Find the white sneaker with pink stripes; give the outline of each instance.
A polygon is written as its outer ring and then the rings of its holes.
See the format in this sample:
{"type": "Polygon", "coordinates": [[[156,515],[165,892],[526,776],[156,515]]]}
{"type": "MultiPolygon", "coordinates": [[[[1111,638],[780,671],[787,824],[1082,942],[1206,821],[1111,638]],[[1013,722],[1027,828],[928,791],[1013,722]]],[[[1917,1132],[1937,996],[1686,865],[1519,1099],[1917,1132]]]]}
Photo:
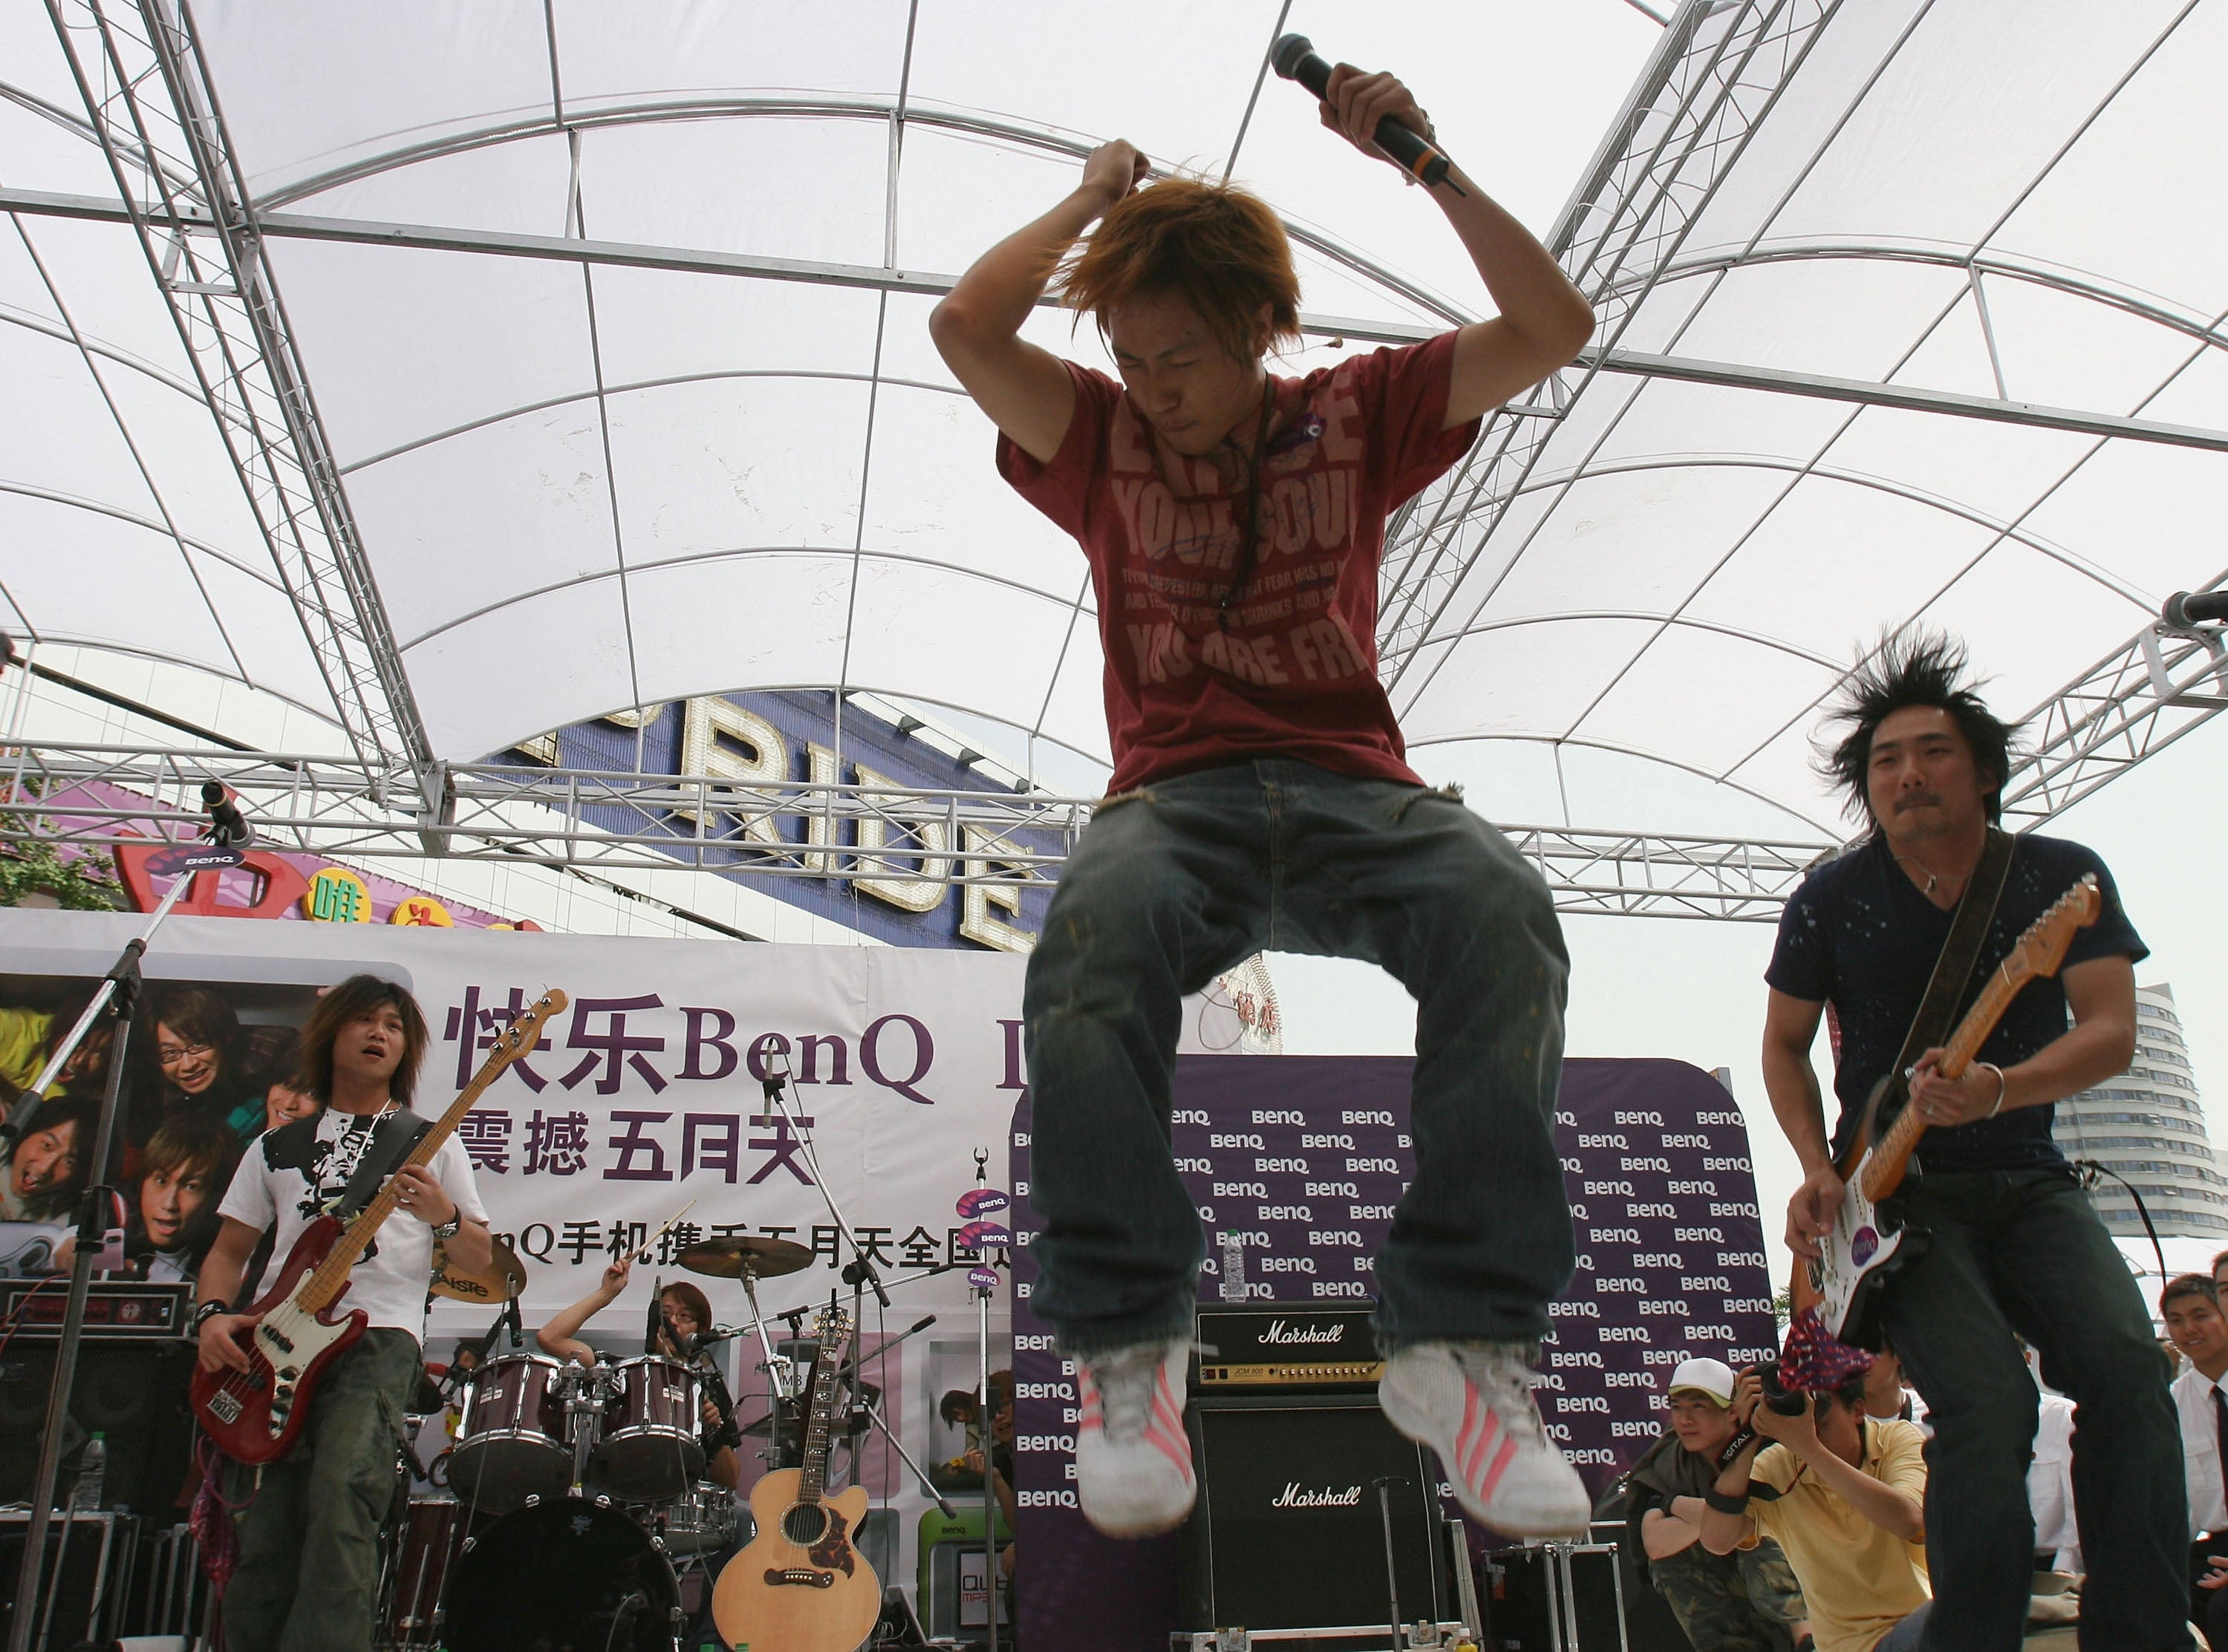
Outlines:
{"type": "Polygon", "coordinates": [[[1079,1507],[1096,1528],[1110,1536],[1137,1539],[1172,1530],[1187,1518],[1196,1496],[1196,1479],[1183,1419],[1189,1341],[1181,1337],[1172,1342],[1143,1344],[1076,1360],[1079,1412],[1074,1465],[1079,1507]]]}
{"type": "Polygon", "coordinates": [[[1399,1432],[1436,1451],[1465,1512],[1480,1523],[1513,1537],[1582,1537],[1587,1530],[1591,1505],[1582,1478],[1546,1436],[1532,1393],[1527,1345],[1514,1343],[1432,1343],[1400,1349],[1389,1359],[1380,1388],[1380,1406],[1399,1432]]]}

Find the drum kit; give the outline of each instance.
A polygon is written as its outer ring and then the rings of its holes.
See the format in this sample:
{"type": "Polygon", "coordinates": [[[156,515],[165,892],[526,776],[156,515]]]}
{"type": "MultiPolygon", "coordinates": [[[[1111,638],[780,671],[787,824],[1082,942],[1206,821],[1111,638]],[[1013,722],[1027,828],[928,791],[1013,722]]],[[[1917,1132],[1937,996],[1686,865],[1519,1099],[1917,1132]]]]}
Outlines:
{"type": "MultiPolygon", "coordinates": [[[[443,1455],[446,1489],[412,1498],[388,1534],[375,1643],[382,1652],[510,1652],[573,1644],[669,1652],[721,1564],[744,1538],[733,1491],[710,1478],[701,1423],[707,1395],[731,1418],[725,1387],[708,1360],[651,1355],[592,1366],[521,1350],[490,1358],[464,1378],[454,1445],[443,1455]]],[[[803,1387],[817,1344],[792,1336],[775,1347],[758,1305],[755,1282],[806,1269],[813,1253],[784,1240],[747,1235],[707,1240],[680,1252],[683,1269],[743,1284],[752,1316],[746,1326],[712,1336],[757,1334],[765,1355],[766,1415],[739,1432],[768,1437],[768,1467],[793,1464],[802,1445],[803,1387]]],[[[477,1278],[437,1265],[434,1292],[457,1299],[505,1304],[488,1348],[515,1315],[525,1268],[501,1245],[491,1267],[477,1278]]]]}

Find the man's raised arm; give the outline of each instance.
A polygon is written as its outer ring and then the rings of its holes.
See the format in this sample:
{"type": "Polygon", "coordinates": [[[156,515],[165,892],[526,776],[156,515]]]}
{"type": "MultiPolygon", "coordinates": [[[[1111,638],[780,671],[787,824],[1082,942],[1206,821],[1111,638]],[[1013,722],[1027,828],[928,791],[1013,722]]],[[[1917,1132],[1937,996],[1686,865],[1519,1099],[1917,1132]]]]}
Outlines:
{"type": "Polygon", "coordinates": [[[1832,1159],[1821,1089],[1809,1057],[1824,1005],[1770,989],[1761,1055],[1763,1077],[1777,1119],[1805,1172],[1805,1179],[1789,1202],[1785,1241],[1797,1257],[1815,1260],[1820,1253],[1818,1241],[1830,1231],[1845,1190],[1832,1159]]]}
{"type": "Polygon", "coordinates": [[[1147,162],[1131,145],[1118,140],[1103,144],[1088,157],[1077,188],[1051,210],[1000,242],[976,261],[930,315],[930,332],[938,352],[972,399],[1006,436],[1040,462],[1049,462],[1059,452],[1074,411],[1074,386],[1060,359],[1018,336],[1061,257],[1092,222],[1129,194],[1147,169],[1147,162]]]}

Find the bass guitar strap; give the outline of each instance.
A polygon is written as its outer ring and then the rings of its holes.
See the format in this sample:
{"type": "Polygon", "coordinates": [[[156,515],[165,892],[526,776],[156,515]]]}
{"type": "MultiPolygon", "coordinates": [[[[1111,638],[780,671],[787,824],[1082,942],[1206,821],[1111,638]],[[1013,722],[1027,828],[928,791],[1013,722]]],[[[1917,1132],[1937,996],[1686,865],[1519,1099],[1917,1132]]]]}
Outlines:
{"type": "Polygon", "coordinates": [[[2015,839],[2011,833],[1992,826],[1904,1044],[1886,1077],[1888,1086],[1875,1113],[1872,1139],[1875,1140],[1908,1101],[1907,1074],[1924,1051],[1939,1046],[1954,1027],[2014,859],[2015,839]]]}
{"type": "Polygon", "coordinates": [[[349,1222],[367,1206],[387,1177],[396,1170],[416,1145],[433,1126],[433,1121],[404,1109],[384,1116],[373,1126],[372,1136],[332,1213],[344,1225],[349,1222]]]}

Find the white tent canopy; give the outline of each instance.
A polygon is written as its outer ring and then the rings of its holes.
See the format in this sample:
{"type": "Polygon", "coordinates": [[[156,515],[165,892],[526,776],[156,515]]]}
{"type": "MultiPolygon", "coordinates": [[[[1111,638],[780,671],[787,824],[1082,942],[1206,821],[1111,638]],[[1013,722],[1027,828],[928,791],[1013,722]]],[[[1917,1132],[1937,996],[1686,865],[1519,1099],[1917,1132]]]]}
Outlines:
{"type": "MultiPolygon", "coordinates": [[[[1093,142],[1125,135],[1156,159],[1252,181],[1299,228],[1305,309],[1327,320],[1301,362],[1479,313],[1484,294],[1430,204],[1316,129],[1311,101],[1259,72],[1278,24],[1411,80],[1453,154],[1545,234],[1568,196],[1557,249],[1603,311],[1602,352],[1489,427],[1469,463],[1399,520],[1386,559],[1385,671],[1412,743],[1602,754],[1642,813],[1655,776],[1700,775],[1751,830],[1832,835],[1837,812],[1808,766],[1815,708],[1865,637],[1917,617],[1967,635],[2011,710],[2039,703],[2221,567],[2219,446],[2079,428],[2020,407],[2228,431],[2228,225],[2210,210],[2228,143],[2214,112],[2228,48],[2225,0],[1687,3],[1664,31],[1618,0],[1357,10],[1320,4],[1002,4],[620,5],[593,0],[292,6],[197,0],[190,53],[214,94],[368,582],[351,595],[275,560],[170,313],[133,226],[92,210],[124,195],[86,115],[120,109],[97,19],[130,63],[138,11],[112,0],[0,16],[0,188],[15,213],[0,246],[0,587],[10,629],[197,666],[357,726],[342,699],[371,697],[435,759],[470,760],[555,724],[706,692],[838,686],[943,705],[1104,761],[1096,615],[1075,549],[996,480],[989,427],[936,359],[925,325],[938,281],[1063,192],[1093,142]],[[1973,408],[1921,411],[1819,391],[1820,380],[1946,393],[1973,408]]],[[[1034,330],[1050,347],[1101,360],[1091,328],[1046,310],[1034,330]]]]}

